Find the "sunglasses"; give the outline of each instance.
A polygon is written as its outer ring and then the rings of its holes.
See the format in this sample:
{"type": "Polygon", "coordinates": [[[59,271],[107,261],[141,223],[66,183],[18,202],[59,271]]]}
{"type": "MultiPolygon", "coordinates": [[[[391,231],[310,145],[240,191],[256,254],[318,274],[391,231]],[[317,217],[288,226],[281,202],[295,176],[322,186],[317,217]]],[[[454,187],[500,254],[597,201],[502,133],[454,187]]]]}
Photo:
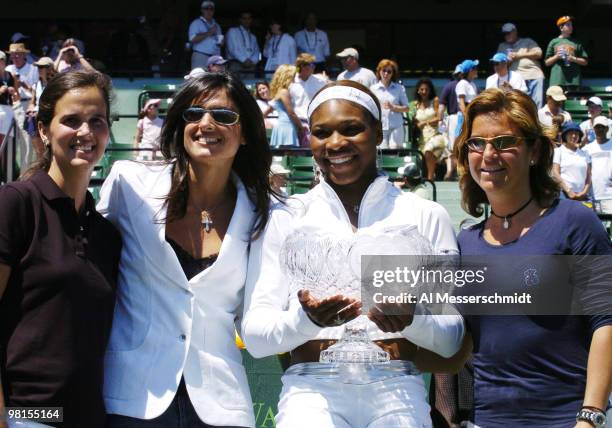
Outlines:
{"type": "Polygon", "coordinates": [[[211,6],[206,6],[201,9],[203,10],[214,10],[215,8],[211,6]]]}
{"type": "Polygon", "coordinates": [[[483,153],[488,143],[491,143],[497,151],[502,151],[511,149],[517,146],[524,138],[511,135],[502,135],[489,138],[479,137],[472,137],[466,140],[466,145],[470,151],[478,153],[483,153]]]}
{"type": "Polygon", "coordinates": [[[191,107],[183,112],[182,116],[185,121],[191,123],[200,121],[206,113],[209,113],[215,122],[222,125],[235,125],[239,120],[239,114],[233,111],[226,109],[206,109],[199,107],[191,107]]]}

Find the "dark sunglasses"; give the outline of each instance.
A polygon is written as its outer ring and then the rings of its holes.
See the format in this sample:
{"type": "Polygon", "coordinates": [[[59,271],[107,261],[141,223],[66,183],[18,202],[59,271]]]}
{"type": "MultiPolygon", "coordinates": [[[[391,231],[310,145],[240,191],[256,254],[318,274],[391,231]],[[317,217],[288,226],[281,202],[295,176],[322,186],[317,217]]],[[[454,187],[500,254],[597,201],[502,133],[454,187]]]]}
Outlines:
{"type": "Polygon", "coordinates": [[[466,140],[466,144],[469,150],[475,152],[479,153],[483,153],[488,143],[491,143],[497,151],[502,151],[510,149],[515,147],[523,140],[526,138],[509,135],[502,135],[489,138],[479,137],[472,137],[466,140]]]}
{"type": "Polygon", "coordinates": [[[222,125],[235,125],[239,120],[239,114],[233,111],[225,109],[206,109],[199,107],[191,107],[183,112],[182,116],[185,121],[191,123],[200,121],[206,113],[209,113],[214,121],[222,125]]]}
{"type": "Polygon", "coordinates": [[[214,10],[215,8],[211,6],[206,6],[201,9],[203,10],[214,10]]]}

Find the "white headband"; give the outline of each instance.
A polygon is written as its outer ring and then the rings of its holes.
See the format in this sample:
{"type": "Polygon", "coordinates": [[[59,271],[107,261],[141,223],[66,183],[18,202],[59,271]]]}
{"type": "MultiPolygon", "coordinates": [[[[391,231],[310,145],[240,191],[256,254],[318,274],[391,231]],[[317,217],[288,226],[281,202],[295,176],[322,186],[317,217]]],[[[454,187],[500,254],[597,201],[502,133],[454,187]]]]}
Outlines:
{"type": "Polygon", "coordinates": [[[308,118],[310,119],[314,111],[323,103],[330,100],[335,99],[347,100],[359,104],[369,111],[377,120],[380,120],[380,112],[373,98],[365,92],[356,88],[348,86],[338,86],[329,87],[320,92],[313,98],[308,107],[308,118]]]}

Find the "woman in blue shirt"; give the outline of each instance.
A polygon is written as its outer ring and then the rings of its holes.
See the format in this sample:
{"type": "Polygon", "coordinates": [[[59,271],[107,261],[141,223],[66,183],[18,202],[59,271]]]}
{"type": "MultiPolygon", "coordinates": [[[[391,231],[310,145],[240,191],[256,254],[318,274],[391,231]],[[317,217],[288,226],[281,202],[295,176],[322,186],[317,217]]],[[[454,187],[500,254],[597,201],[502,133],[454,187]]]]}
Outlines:
{"type": "MultiPolygon", "coordinates": [[[[477,96],[467,107],[464,124],[455,149],[459,167],[463,206],[472,216],[482,215],[482,204],[489,203],[492,215],[484,221],[461,232],[458,238],[461,254],[482,256],[551,255],[611,255],[612,251],[610,240],[595,214],[578,202],[558,199],[559,187],[551,176],[553,140],[539,124],[535,105],[524,92],[489,89],[477,96]]],[[[612,316],[574,316],[489,315],[467,317],[473,342],[474,380],[474,422],[481,427],[512,426],[578,427],[601,426],[584,419],[601,417],[606,407],[612,383],[612,316]]],[[[556,286],[548,296],[558,293],[556,286]]]]}

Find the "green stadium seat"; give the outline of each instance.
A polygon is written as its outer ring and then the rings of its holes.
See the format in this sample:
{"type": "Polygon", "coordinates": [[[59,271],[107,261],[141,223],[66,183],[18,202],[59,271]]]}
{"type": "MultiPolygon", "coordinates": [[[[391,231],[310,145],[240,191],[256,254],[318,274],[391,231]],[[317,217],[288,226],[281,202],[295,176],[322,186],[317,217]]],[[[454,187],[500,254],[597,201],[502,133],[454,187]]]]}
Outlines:
{"type": "Polygon", "coordinates": [[[287,167],[294,169],[301,169],[303,170],[308,169],[313,170],[314,161],[312,156],[287,156],[287,167]]]}
{"type": "Polygon", "coordinates": [[[289,181],[287,185],[287,191],[289,195],[297,194],[301,194],[305,193],[309,191],[311,187],[311,181],[289,181]]]}

